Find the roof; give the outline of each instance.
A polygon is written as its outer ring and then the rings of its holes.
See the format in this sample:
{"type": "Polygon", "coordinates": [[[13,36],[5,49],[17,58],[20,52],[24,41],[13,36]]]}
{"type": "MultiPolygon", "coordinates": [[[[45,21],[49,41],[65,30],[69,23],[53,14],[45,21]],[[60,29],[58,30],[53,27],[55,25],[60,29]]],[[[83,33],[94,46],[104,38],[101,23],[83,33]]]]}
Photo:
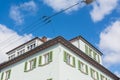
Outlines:
{"type": "Polygon", "coordinates": [[[39,37],[36,37],[31,40],[15,48],[7,52],[6,54],[8,54],[13,51],[16,50],[16,49],[21,47],[29,43],[30,42],[31,42],[37,39],[41,40],[43,42],[39,37]]]}
{"type": "Polygon", "coordinates": [[[55,38],[46,42],[43,44],[30,51],[23,54],[22,55],[15,58],[7,62],[0,64],[0,70],[5,68],[18,62],[24,59],[37,53],[38,52],[50,47],[54,45],[59,43],[63,45],[75,53],[80,57],[82,58],[95,67],[107,75],[111,77],[115,80],[119,80],[119,78],[114,74],[107,69],[105,68],[101,65],[95,61],[91,58],[89,57],[80,50],[77,48],[72,44],[68,41],[62,37],[60,36],[59,36],[55,38]]]}
{"type": "Polygon", "coordinates": [[[102,55],[104,54],[100,51],[89,42],[84,38],[82,36],[78,36],[68,41],[73,42],[80,39],[81,40],[86,43],[86,44],[90,46],[101,55],[102,55]]]}

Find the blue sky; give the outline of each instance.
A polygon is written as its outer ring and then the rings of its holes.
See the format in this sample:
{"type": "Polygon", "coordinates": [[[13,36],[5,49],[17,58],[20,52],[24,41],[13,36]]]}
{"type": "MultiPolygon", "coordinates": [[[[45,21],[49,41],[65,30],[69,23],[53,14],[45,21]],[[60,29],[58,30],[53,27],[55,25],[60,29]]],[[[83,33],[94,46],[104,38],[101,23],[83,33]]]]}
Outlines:
{"type": "Polygon", "coordinates": [[[48,24],[44,25],[44,22],[41,20],[42,16],[50,16],[60,11],[65,9],[74,4],[78,2],[80,2],[80,0],[0,0],[0,51],[0,62],[4,62],[6,59],[7,61],[5,53],[6,52],[15,47],[37,36],[39,37],[46,36],[50,38],[53,38],[57,36],[62,36],[68,40],[73,38],[79,35],[83,36],[86,39],[101,51],[102,51],[104,55],[103,58],[103,62],[106,67],[114,73],[120,76],[120,57],[119,59],[120,53],[120,47],[119,43],[120,39],[120,1],[118,0],[97,0],[92,3],[93,4],[87,5],[83,3],[82,3],[62,13],[51,18],[52,22],[48,24]]]}

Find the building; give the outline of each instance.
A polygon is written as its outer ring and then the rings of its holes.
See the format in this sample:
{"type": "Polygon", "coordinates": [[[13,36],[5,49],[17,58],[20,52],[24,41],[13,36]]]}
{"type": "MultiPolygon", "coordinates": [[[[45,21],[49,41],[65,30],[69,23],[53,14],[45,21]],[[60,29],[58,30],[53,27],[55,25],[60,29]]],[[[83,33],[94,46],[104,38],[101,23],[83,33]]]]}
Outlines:
{"type": "Polygon", "coordinates": [[[9,61],[8,61],[4,63],[0,64],[0,80],[119,80],[119,78],[107,69],[102,65],[102,56],[103,54],[97,49],[82,37],[80,36],[77,37],[70,40],[67,40],[60,36],[56,37],[56,38],[49,40],[48,41],[46,37],[41,38],[43,39],[37,38],[39,37],[33,39],[22,45],[21,45],[14,49],[6,53],[8,55],[9,61]]]}

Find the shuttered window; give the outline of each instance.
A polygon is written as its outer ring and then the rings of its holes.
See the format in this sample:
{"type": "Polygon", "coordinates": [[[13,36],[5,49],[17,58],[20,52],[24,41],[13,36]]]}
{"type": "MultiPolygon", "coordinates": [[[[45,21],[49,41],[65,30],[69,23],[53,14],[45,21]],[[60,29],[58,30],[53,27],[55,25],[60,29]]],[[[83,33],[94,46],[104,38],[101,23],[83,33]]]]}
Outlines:
{"type": "Polygon", "coordinates": [[[101,75],[100,74],[101,80],[107,80],[107,78],[105,76],[101,75]]]}
{"type": "Polygon", "coordinates": [[[10,79],[11,74],[11,70],[7,70],[7,71],[2,73],[1,76],[1,80],[6,80],[10,79]]]}
{"type": "Polygon", "coordinates": [[[69,65],[73,67],[75,67],[76,63],[75,65],[75,57],[74,57],[65,51],[64,52],[64,62],[65,62],[69,65]]]}
{"type": "Polygon", "coordinates": [[[91,74],[91,77],[96,80],[99,80],[99,77],[98,72],[91,68],[90,70],[91,74]]]}
{"type": "Polygon", "coordinates": [[[24,68],[24,72],[27,72],[33,70],[35,67],[36,69],[36,60],[38,59],[35,58],[27,62],[25,62],[24,68]]]}
{"type": "Polygon", "coordinates": [[[43,66],[50,63],[51,61],[52,63],[53,57],[53,52],[51,51],[43,55],[39,56],[39,66],[43,66]]]}
{"type": "Polygon", "coordinates": [[[85,45],[85,53],[88,54],[88,47],[89,46],[85,45]]]}
{"type": "Polygon", "coordinates": [[[88,66],[79,60],[78,61],[78,68],[82,73],[87,74],[88,74],[88,66]]]}

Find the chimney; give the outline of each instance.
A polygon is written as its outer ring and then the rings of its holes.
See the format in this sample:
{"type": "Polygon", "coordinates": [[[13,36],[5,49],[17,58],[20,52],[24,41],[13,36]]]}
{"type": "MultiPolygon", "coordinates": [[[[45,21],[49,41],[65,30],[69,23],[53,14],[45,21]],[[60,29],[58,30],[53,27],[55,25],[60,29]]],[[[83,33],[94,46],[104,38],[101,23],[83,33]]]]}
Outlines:
{"type": "Polygon", "coordinates": [[[47,40],[47,37],[45,36],[44,36],[40,39],[44,42],[48,41],[47,40]]]}

